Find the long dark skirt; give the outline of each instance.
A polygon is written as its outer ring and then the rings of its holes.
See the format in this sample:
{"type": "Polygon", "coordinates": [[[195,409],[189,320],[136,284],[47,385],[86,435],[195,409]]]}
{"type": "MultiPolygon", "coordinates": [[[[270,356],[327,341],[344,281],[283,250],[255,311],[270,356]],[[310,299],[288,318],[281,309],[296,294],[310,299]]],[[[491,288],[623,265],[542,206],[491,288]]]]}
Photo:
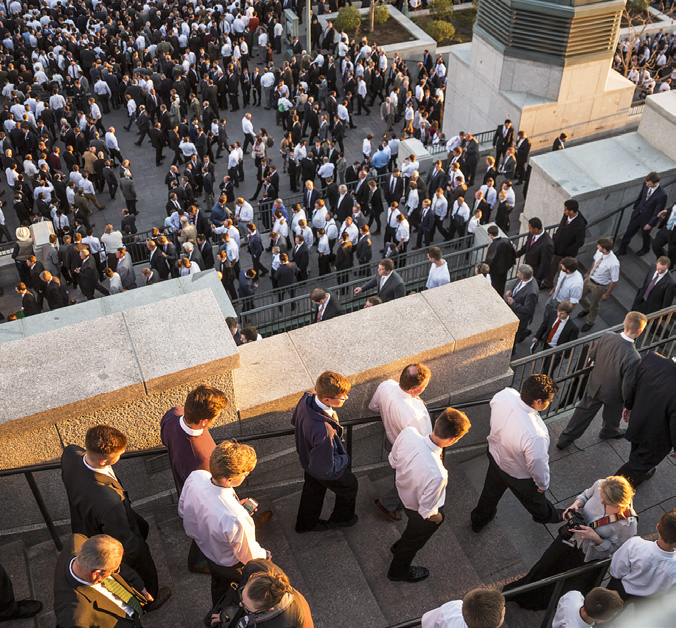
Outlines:
{"type": "MultiPolygon", "coordinates": [[[[563,538],[559,535],[552,543],[539,560],[525,576],[509,584],[503,588],[503,592],[553,576],[578,567],[585,565],[583,552],[576,547],[572,547],[563,542],[563,538]]],[[[531,610],[542,610],[546,609],[554,592],[555,585],[551,585],[528,592],[509,598],[521,607],[531,610]]],[[[584,595],[593,588],[598,574],[598,570],[590,570],[590,572],[565,580],[561,595],[573,590],[581,591],[584,595]]]]}

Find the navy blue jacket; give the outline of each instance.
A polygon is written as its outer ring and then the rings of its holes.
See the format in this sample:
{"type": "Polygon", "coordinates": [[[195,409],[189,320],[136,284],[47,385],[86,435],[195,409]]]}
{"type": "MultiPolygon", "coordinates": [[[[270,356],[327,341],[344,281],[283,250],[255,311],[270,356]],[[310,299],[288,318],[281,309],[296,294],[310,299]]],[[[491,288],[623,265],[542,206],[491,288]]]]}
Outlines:
{"type": "Polygon", "coordinates": [[[261,237],[258,230],[249,236],[249,252],[251,256],[257,258],[261,256],[263,251],[263,245],[262,247],[261,237]]]}
{"type": "Polygon", "coordinates": [[[302,468],[309,474],[319,480],[335,480],[341,477],[348,465],[350,460],[341,438],[343,429],[338,422],[328,416],[315,402],[315,394],[305,393],[295,408],[291,421],[295,429],[295,435],[296,447],[302,468]]]}

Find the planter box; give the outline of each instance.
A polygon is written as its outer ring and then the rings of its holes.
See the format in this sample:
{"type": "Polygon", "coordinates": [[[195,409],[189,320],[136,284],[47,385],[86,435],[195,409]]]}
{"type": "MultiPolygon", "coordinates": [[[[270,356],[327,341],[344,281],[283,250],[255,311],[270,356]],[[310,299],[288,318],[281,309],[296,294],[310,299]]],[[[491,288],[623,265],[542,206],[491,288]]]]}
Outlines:
{"type": "MultiPolygon", "coordinates": [[[[412,35],[415,39],[411,41],[403,42],[382,46],[390,61],[396,51],[404,60],[417,60],[422,59],[425,49],[431,54],[436,54],[436,41],[394,7],[390,5],[388,7],[390,14],[390,19],[394,19],[412,35]]],[[[337,17],[338,13],[329,13],[317,17],[322,27],[322,32],[326,27],[328,21],[334,21],[337,17]]],[[[363,18],[369,14],[369,8],[359,10],[363,18]]],[[[367,32],[365,36],[370,36],[367,32]]],[[[373,43],[379,44],[375,40],[373,43]]]]}

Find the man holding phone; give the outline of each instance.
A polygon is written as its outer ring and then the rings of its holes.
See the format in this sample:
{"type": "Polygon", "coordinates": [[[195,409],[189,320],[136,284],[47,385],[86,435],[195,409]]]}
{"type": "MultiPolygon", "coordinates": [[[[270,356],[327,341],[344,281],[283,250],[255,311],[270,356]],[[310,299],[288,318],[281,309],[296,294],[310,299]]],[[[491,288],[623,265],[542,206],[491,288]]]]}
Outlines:
{"type": "Polygon", "coordinates": [[[232,441],[224,441],[215,447],[209,459],[209,471],[196,469],[187,478],[180,497],[178,510],[183,522],[186,534],[194,539],[207,560],[211,575],[212,604],[216,604],[232,583],[240,581],[242,569],[251,559],[270,559],[270,554],[257,543],[255,536],[255,526],[252,515],[258,505],[251,499],[239,499],[235,491],[256,466],[257,457],[253,447],[232,441]]]}

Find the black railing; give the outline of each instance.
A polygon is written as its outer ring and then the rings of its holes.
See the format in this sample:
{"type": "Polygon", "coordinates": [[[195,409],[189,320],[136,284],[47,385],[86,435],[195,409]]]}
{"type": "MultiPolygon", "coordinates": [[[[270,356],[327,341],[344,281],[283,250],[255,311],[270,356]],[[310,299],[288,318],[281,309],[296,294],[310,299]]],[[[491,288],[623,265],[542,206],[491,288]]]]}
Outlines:
{"type": "MultiPolygon", "coordinates": [[[[532,374],[543,373],[552,377],[559,385],[559,389],[548,409],[543,414],[543,418],[554,416],[573,408],[583,395],[591,368],[588,364],[588,354],[594,342],[604,334],[610,332],[619,332],[624,328],[621,324],[589,335],[572,342],[515,360],[511,364],[514,374],[512,386],[519,391],[524,380],[532,374]]],[[[676,305],[648,315],[648,323],[644,331],[635,341],[636,348],[642,356],[651,351],[658,351],[665,355],[672,355],[676,346],[676,305]]]]}
{"type": "MultiPolygon", "coordinates": [[[[238,307],[242,324],[254,326],[262,336],[294,330],[312,323],[317,315],[309,298],[310,286],[317,287],[321,284],[316,280],[280,289],[247,299],[236,300],[233,304],[238,307]],[[264,298],[264,304],[257,306],[256,299],[264,298]],[[302,289],[306,293],[298,296],[302,289]]],[[[320,278],[323,285],[333,292],[334,296],[339,299],[344,311],[349,313],[363,306],[370,293],[353,294],[353,289],[375,275],[378,262],[374,261],[367,265],[327,275],[327,279],[320,278]]],[[[466,248],[474,236],[460,238],[435,245],[442,249],[442,255],[448,266],[451,282],[473,276],[475,264],[484,260],[488,244],[466,248]]],[[[407,294],[423,290],[426,284],[430,265],[426,258],[426,250],[421,249],[398,257],[397,271],[404,281],[407,294]],[[408,255],[421,260],[410,264],[408,255]]],[[[520,234],[507,238],[517,250],[524,245],[529,234],[520,234]]],[[[507,279],[516,278],[517,266],[513,266],[507,279]]],[[[558,225],[550,225],[545,229],[551,233],[558,225]]]]}
{"type": "MultiPolygon", "coordinates": [[[[598,572],[595,582],[594,587],[600,586],[606,575],[612,560],[611,557],[603,560],[594,562],[547,578],[515,588],[503,593],[505,600],[509,601],[520,594],[531,592],[548,586],[555,585],[554,590],[544,616],[540,624],[540,628],[550,628],[566,581],[594,571],[598,572]]],[[[389,628],[418,628],[421,624],[421,617],[390,626],[389,628]]]]}

